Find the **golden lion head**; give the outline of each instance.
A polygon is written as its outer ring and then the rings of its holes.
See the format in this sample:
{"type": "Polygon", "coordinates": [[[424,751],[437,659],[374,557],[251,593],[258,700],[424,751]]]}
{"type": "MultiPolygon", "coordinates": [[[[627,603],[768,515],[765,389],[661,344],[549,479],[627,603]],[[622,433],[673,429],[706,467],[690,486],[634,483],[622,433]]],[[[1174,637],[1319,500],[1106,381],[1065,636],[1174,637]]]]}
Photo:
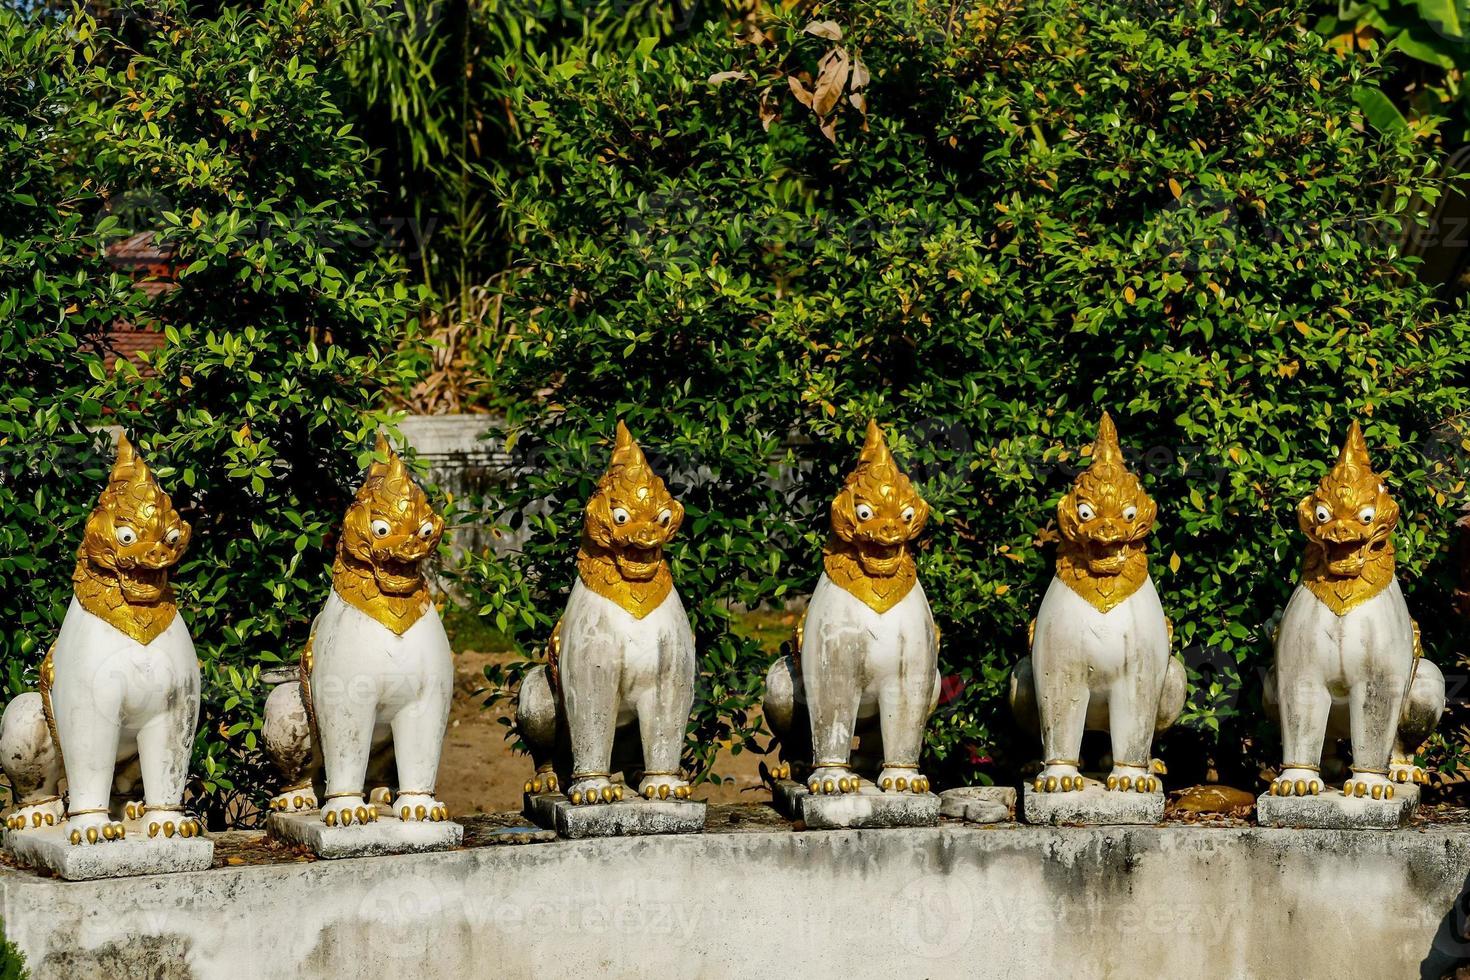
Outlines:
{"type": "Polygon", "coordinates": [[[118,435],[117,452],[108,483],[86,523],[78,558],[90,573],[104,579],[114,580],[127,603],[150,606],[169,597],[168,572],[180,562],[190,540],[191,526],[182,519],[126,436],[118,435]]]}
{"type": "Polygon", "coordinates": [[[1138,478],[1126,467],[1115,426],[1109,414],[1104,411],[1093,447],[1091,466],[1077,477],[1072,488],[1059,502],[1057,512],[1060,534],[1091,575],[1106,576],[1121,574],[1134,554],[1142,554],[1144,539],[1152,528],[1157,514],[1156,505],[1147,494],[1138,478]]]}
{"type": "Polygon", "coordinates": [[[598,550],[611,556],[619,575],[626,580],[642,582],[655,577],[663,560],[663,548],[670,541],[682,522],[685,509],[669,493],[660,477],[654,473],[623,422],[618,421],[615,445],[610,464],[585,507],[584,538],[598,550]]]}
{"type": "Polygon", "coordinates": [[[880,578],[896,575],[902,566],[907,544],[919,535],[929,515],[929,507],[898,467],[876,422],[870,419],[859,461],[832,502],[830,515],[832,534],[855,552],[864,574],[880,578]]]}
{"type": "Polygon", "coordinates": [[[1315,491],[1302,499],[1297,510],[1299,523],[1311,547],[1320,550],[1322,565],[1331,576],[1341,578],[1355,577],[1362,574],[1369,560],[1392,552],[1391,534],[1399,518],[1399,508],[1388,492],[1381,478],[1373,471],[1361,429],[1355,420],[1351,425],[1335,466],[1323,477],[1315,491]]]}
{"type": "Polygon", "coordinates": [[[363,566],[369,567],[379,591],[389,595],[407,595],[416,591],[424,582],[421,565],[436,549],[444,528],[442,518],[433,511],[423,490],[413,481],[405,464],[379,432],[375,451],[386,456],[386,461],[373,463],[345,516],[338,550],[363,566]]]}

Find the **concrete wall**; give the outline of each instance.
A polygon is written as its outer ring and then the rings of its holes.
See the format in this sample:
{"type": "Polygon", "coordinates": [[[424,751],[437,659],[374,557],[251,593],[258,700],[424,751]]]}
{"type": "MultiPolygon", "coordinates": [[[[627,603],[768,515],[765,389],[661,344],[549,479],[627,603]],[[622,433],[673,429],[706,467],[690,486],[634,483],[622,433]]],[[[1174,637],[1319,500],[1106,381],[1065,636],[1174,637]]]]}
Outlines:
{"type": "Polygon", "coordinates": [[[1470,950],[1456,935],[1470,864],[1470,837],[1462,828],[1378,833],[1247,829],[948,827],[910,831],[731,832],[682,837],[610,839],[480,848],[436,855],[234,868],[177,876],[73,884],[0,870],[5,933],[26,955],[32,978],[444,977],[779,977],[1216,978],[1438,977],[1470,950]]]}

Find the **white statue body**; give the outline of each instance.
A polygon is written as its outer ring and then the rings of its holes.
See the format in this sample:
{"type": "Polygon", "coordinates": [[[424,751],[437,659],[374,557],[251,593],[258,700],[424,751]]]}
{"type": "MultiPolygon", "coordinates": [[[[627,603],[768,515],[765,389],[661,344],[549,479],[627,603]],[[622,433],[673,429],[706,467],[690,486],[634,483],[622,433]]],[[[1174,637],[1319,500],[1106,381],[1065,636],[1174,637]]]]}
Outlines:
{"type": "Polygon", "coordinates": [[[40,669],[40,693],[23,695],[7,706],[0,728],[0,754],[20,804],[8,823],[13,831],[52,825],[60,815],[59,779],[67,780],[66,829],[72,844],[97,844],[124,838],[125,826],[112,811],[114,793],[130,793],[141,778],[144,799],[126,801],[121,816],[146,820],[149,837],[200,834],[203,826],[182,808],[200,705],[200,669],[191,637],[174,604],[168,574],[188,546],[189,530],[125,436],[119,438],[117,458],[107,487],[88,520],[73,579],[74,595],[56,640],[40,669]]]}
{"type": "Polygon", "coordinates": [[[575,582],[549,645],[547,666],[533,669],[522,682],[517,707],[517,727],[537,764],[537,774],[525,784],[528,794],[561,787],[574,806],[621,801],[626,784],[648,799],[687,799],[693,791],[681,768],[697,670],[695,639],[663,551],[678,529],[685,511],[652,468],[622,421],[618,421],[610,464],[585,506],[575,582]],[[613,772],[621,770],[626,783],[614,784],[613,772]]]}
{"type": "Polygon", "coordinates": [[[116,761],[137,755],[141,771],[146,811],[156,816],[179,809],[186,784],[200,704],[200,672],[194,646],[182,618],[177,615],[164,631],[145,646],[82,608],[74,597],[52,654],[54,674],[50,692],[51,706],[64,761],[68,787],[69,828],[82,831],[107,825],[116,761]]]}
{"type": "Polygon", "coordinates": [[[1371,466],[1361,429],[1354,421],[1334,467],[1298,506],[1298,520],[1308,544],[1301,582],[1294,591],[1277,630],[1274,667],[1267,680],[1266,707],[1276,706],[1282,728],[1283,756],[1281,772],[1270,788],[1272,795],[1318,795],[1326,787],[1320,773],[1326,737],[1346,734],[1352,743],[1352,771],[1343,788],[1344,795],[1392,800],[1394,782],[1422,782],[1428,777],[1415,765],[1403,739],[1411,734],[1416,744],[1431,732],[1444,708],[1444,677],[1433,664],[1420,658],[1417,630],[1396,577],[1392,535],[1400,510],[1371,466]]]}
{"type": "Polygon", "coordinates": [[[1353,750],[1354,774],[1370,787],[1387,782],[1399,721],[1415,664],[1413,622],[1396,579],[1374,597],[1339,616],[1308,589],[1298,585],[1285,611],[1277,634],[1274,682],[1282,729],[1283,759],[1282,780],[1317,779],[1330,712],[1346,710],[1353,750]]]}
{"type": "MultiPolygon", "coordinates": [[[[1073,760],[1078,758],[1084,730],[1105,730],[1110,734],[1114,759],[1113,777],[1137,777],[1148,772],[1153,736],[1170,664],[1168,624],[1151,578],[1115,607],[1104,613],[1054,576],[1037,615],[1031,652],[1032,668],[1044,750],[1046,760],[1073,760]]],[[[1076,766],[1052,761],[1042,776],[1077,775],[1076,766]]]]}
{"type": "Polygon", "coordinates": [[[685,784],[679,773],[686,729],[693,703],[696,669],[695,640],[678,593],[672,589],[653,610],[638,618],[614,601],[591,590],[579,579],[574,585],[560,625],[558,667],[573,764],[570,791],[600,799],[610,780],[615,729],[637,723],[642,748],[644,775],[638,791],[646,796],[666,786],[672,794],[685,784]]]}
{"type": "Polygon", "coordinates": [[[810,781],[819,781],[824,792],[827,780],[850,779],[849,758],[853,737],[876,718],[883,752],[876,785],[907,789],[917,778],[924,785],[918,766],[927,721],[937,703],[940,681],[938,670],[938,634],[922,585],[916,581],[897,604],[880,613],[825,575],[821,575],[804,617],[799,663],[810,723],[814,759],[810,781]]]}
{"type": "Polygon", "coordinates": [[[341,814],[360,805],[373,750],[391,736],[398,788],[394,810],[441,807],[434,798],[439,761],[452,699],[454,676],[452,651],[437,611],[432,606],[401,635],[344,601],[334,590],[316,621],[312,642],[313,660],[310,688],[326,779],[323,811],[341,814]]]}

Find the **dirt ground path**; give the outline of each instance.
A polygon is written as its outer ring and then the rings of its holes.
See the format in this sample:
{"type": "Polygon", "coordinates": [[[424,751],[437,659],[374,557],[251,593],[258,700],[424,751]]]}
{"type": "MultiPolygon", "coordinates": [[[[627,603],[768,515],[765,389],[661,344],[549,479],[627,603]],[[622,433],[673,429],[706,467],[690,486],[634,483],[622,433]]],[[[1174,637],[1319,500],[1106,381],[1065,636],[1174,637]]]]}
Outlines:
{"type": "MultiPolygon", "coordinates": [[[[441,760],[437,792],[452,814],[472,815],[520,808],[523,785],[533,770],[528,756],[515,753],[506,737],[509,728],[499,723],[496,712],[483,709],[477,693],[484,688],[483,667],[492,662],[509,658],[512,654],[456,653],[456,690],[441,760]]],[[[758,777],[758,765],[763,757],[747,752],[736,756],[722,755],[715,771],[729,780],[720,786],[701,785],[694,796],[718,803],[759,802],[767,798],[758,777]]]]}

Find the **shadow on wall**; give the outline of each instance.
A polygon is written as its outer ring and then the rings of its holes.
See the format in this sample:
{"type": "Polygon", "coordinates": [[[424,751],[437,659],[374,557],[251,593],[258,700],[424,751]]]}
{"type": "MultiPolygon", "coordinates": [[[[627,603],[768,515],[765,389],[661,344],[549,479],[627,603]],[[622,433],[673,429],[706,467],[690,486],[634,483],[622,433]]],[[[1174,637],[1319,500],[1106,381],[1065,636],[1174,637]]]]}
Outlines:
{"type": "Polygon", "coordinates": [[[1470,964],[1470,874],[1466,878],[1454,903],[1439,924],[1429,950],[1420,965],[1419,980],[1443,980],[1448,977],[1457,980],[1470,975],[1470,969],[1460,970],[1470,964]]]}

